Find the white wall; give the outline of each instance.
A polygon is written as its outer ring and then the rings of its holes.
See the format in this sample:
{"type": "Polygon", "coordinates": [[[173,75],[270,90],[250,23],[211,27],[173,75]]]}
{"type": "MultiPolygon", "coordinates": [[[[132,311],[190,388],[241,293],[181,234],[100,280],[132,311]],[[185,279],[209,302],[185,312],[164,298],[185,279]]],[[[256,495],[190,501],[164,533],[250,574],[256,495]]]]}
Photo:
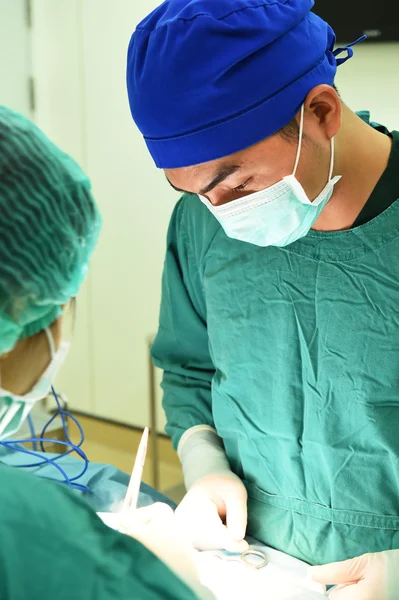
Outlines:
{"type": "Polygon", "coordinates": [[[49,136],[84,167],[87,162],[86,149],[85,100],[85,76],[82,33],[82,0],[32,0],[32,24],[33,28],[32,45],[32,59],[35,78],[36,98],[35,121],[49,136]]]}
{"type": "Polygon", "coordinates": [[[339,67],[336,82],[343,99],[353,110],[370,110],[372,119],[385,125],[391,129],[399,129],[399,43],[361,43],[354,48],[354,57],[339,67]]]}
{"type": "Polygon", "coordinates": [[[148,374],[147,339],[156,332],[159,310],[161,275],[164,255],[167,224],[177,196],[165,182],[163,174],[155,169],[140,135],[135,129],[130,116],[125,86],[125,73],[127,45],[136,23],[158,4],[157,0],[134,2],[129,0],[34,0],[34,57],[38,102],[36,117],[38,124],[60,145],[74,156],[88,172],[104,219],[104,229],[92,266],[88,282],[78,300],[78,316],[73,346],[67,363],[57,381],[57,387],[67,393],[71,406],[100,416],[141,426],[148,422],[148,374]]]}
{"type": "Polygon", "coordinates": [[[25,0],[0,0],[0,103],[31,117],[31,110],[29,89],[30,67],[30,60],[29,35],[27,13],[27,6],[25,0]]]}
{"type": "MultiPolygon", "coordinates": [[[[82,0],[32,0],[32,55],[35,80],[35,94],[36,98],[35,121],[62,149],[69,153],[80,163],[83,168],[87,169],[85,97],[85,80],[82,33],[82,0]]],[[[73,335],[73,345],[65,365],[57,379],[57,389],[66,393],[72,406],[86,412],[96,412],[93,391],[93,367],[90,330],[91,298],[91,273],[79,296],[77,304],[76,326],[73,335]]]]}
{"type": "Polygon", "coordinates": [[[147,421],[148,376],[147,369],[147,338],[156,331],[159,311],[161,274],[164,255],[166,229],[176,197],[166,183],[163,173],[155,169],[140,134],[133,125],[129,110],[125,85],[126,52],[130,36],[137,22],[148,12],[158,4],[157,0],[136,2],[129,0],[86,0],[83,4],[84,51],[86,76],[86,101],[88,156],[88,168],[104,218],[104,231],[92,273],[93,289],[92,320],[95,325],[93,329],[93,347],[95,370],[94,390],[97,414],[130,423],[144,425],[147,421]]]}
{"type": "MultiPolygon", "coordinates": [[[[125,87],[125,66],[128,41],[136,23],[158,4],[159,0],[34,0],[34,55],[37,83],[37,121],[53,139],[77,158],[88,172],[104,218],[104,230],[92,267],[90,278],[78,300],[78,317],[72,353],[57,383],[60,389],[67,392],[72,406],[105,417],[140,426],[147,424],[148,378],[146,349],[148,336],[156,332],[160,297],[160,284],[168,220],[177,196],[165,182],[163,174],[155,169],[139,133],[135,129],[130,116],[125,87]]],[[[340,68],[337,83],[345,101],[354,109],[370,108],[373,118],[393,127],[399,127],[399,115],[395,105],[399,90],[397,81],[399,45],[363,45],[355,48],[355,57],[340,68]]]]}

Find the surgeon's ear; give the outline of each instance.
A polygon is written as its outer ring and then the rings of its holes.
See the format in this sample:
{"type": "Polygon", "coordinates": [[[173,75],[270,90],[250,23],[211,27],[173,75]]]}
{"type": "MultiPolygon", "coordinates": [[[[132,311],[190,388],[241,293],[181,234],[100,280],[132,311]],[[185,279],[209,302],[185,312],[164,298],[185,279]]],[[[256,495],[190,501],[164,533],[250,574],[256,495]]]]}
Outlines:
{"type": "Polygon", "coordinates": [[[305,101],[305,113],[307,116],[307,122],[306,133],[311,136],[315,140],[321,136],[330,139],[336,136],[341,127],[342,117],[342,103],[337,91],[334,87],[325,84],[314,87],[309,93],[305,101]]]}

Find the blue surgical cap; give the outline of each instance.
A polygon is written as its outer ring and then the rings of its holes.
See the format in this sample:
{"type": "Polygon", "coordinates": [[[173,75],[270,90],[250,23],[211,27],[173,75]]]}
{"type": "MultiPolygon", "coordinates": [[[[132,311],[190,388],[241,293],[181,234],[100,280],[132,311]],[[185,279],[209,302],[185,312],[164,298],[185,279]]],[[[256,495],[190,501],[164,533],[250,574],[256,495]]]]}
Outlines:
{"type": "Polygon", "coordinates": [[[275,133],[293,119],[310,90],[320,84],[333,84],[337,68],[337,60],[333,53],[335,35],[330,26],[311,11],[315,0],[166,0],[136,27],[128,47],[127,86],[132,116],[143,135],[152,157],[159,168],[177,168],[201,163],[227,156],[250,146],[275,133]]]}

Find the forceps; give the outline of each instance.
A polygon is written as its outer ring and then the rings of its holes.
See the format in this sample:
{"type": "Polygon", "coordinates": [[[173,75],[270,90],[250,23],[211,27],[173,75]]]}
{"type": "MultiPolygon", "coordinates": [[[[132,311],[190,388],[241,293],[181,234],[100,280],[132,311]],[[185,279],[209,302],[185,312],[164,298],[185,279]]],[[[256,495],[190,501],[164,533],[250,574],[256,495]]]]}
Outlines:
{"type": "Polygon", "coordinates": [[[139,495],[140,487],[144,466],[147,450],[149,431],[147,426],[144,430],[137,453],[127,491],[120,514],[120,524],[118,530],[124,532],[128,529],[127,524],[129,517],[136,509],[139,495]]]}

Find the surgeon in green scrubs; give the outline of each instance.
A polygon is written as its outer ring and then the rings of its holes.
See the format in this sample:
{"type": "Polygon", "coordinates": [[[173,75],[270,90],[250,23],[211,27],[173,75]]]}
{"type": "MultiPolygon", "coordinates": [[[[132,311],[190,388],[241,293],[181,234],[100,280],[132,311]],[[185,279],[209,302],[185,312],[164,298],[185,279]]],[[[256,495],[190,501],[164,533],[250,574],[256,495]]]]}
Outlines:
{"type": "MultiPolygon", "coordinates": [[[[65,344],[62,340],[62,310],[77,293],[87,272],[88,263],[100,230],[100,216],[90,191],[90,183],[76,163],[52,144],[33,124],[18,114],[0,105],[0,440],[3,444],[19,428],[34,403],[46,395],[65,354],[65,344]]],[[[64,485],[0,463],[0,600],[91,600],[203,599],[211,597],[199,584],[189,546],[179,532],[170,509],[162,504],[136,511],[127,536],[106,527],[86,501],[64,485]]]]}
{"type": "Polygon", "coordinates": [[[353,55],[352,45],[336,49],[333,29],[311,12],[313,0],[167,0],[137,26],[128,49],[127,82],[131,111],[157,167],[163,169],[171,185],[183,194],[173,213],[168,236],[159,331],[152,351],[156,365],[164,369],[163,389],[168,430],[181,457],[188,492],[177,512],[197,547],[245,548],[245,532],[269,545],[315,565],[311,576],[329,585],[340,584],[330,595],[335,600],[393,600],[399,598],[399,133],[372,122],[367,112],[356,114],[340,98],[334,84],[337,68],[353,55]]]}

